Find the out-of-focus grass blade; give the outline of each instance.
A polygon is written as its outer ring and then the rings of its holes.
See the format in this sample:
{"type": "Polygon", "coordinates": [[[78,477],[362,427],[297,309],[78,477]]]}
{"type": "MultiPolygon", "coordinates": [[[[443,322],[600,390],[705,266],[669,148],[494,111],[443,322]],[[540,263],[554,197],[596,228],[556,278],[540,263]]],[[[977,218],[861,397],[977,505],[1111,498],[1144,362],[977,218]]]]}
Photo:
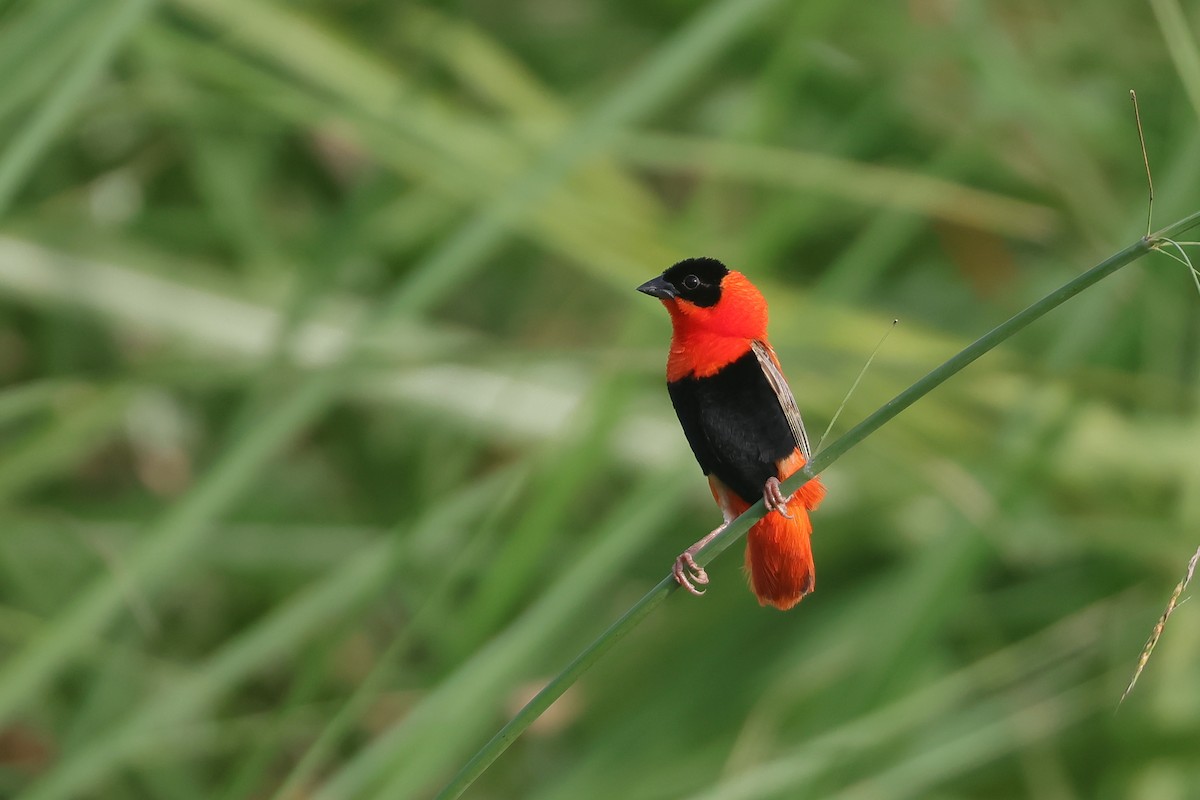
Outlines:
{"type": "Polygon", "coordinates": [[[953,722],[966,728],[941,744],[910,753],[897,765],[884,769],[828,797],[838,800],[867,800],[884,796],[898,800],[910,797],[926,797],[942,783],[1057,735],[1096,711],[1094,697],[1097,686],[1095,682],[1040,698],[1010,713],[1011,702],[1006,700],[977,711],[963,710],[953,722]]]}
{"type": "MultiPolygon", "coordinates": [[[[29,436],[19,443],[8,445],[0,456],[0,502],[7,501],[26,488],[50,476],[60,474],[87,457],[120,426],[132,396],[130,387],[119,386],[105,389],[79,388],[70,392],[74,397],[64,398],[53,422],[40,432],[29,436]]],[[[38,387],[33,387],[21,398],[22,404],[41,399],[36,396],[38,387]]]]}
{"type": "Polygon", "coordinates": [[[0,120],[4,119],[46,90],[47,83],[54,79],[71,57],[79,52],[95,28],[97,13],[104,14],[103,4],[87,0],[45,0],[30,4],[30,12],[14,21],[0,24],[0,74],[6,77],[0,96],[0,120]]]}
{"type": "MultiPolygon", "coordinates": [[[[568,127],[571,119],[569,109],[522,63],[484,30],[467,24],[461,19],[444,15],[430,8],[410,5],[404,29],[412,45],[429,58],[443,62],[458,76],[464,87],[512,115],[511,123],[535,145],[550,143],[568,127]]],[[[604,202],[593,203],[595,208],[608,214],[619,212],[621,216],[641,221],[643,233],[655,229],[665,221],[661,204],[649,191],[606,161],[585,166],[581,171],[580,184],[586,193],[604,202]]]]}
{"type": "MultiPolygon", "coordinates": [[[[142,748],[153,744],[159,729],[191,722],[216,700],[256,671],[291,651],[364,600],[378,593],[397,569],[398,560],[410,543],[423,535],[418,532],[403,537],[390,534],[352,556],[327,575],[317,580],[286,604],[224,646],[194,670],[190,677],[150,697],[104,738],[63,759],[58,768],[30,790],[25,800],[73,797],[87,785],[94,785],[142,748]]],[[[440,531],[463,525],[486,512],[507,481],[501,476],[482,481],[457,493],[455,502],[437,506],[426,518],[414,522],[414,530],[440,531]]]]}
{"type": "MultiPolygon", "coordinates": [[[[471,117],[443,103],[433,102],[402,73],[352,47],[297,11],[268,3],[221,0],[175,0],[190,14],[229,33],[234,41],[275,62],[306,82],[344,98],[353,110],[352,121],[363,142],[380,161],[424,177],[455,194],[487,208],[501,207],[517,196],[509,184],[521,184],[525,176],[545,169],[532,167],[539,155],[510,136],[506,125],[471,117]]],[[[610,274],[614,265],[628,265],[634,252],[644,252],[655,264],[669,259],[668,250],[657,242],[652,217],[635,213],[639,205],[621,202],[628,193],[596,195],[596,202],[588,202],[595,192],[559,191],[554,184],[572,180],[572,175],[556,174],[538,191],[553,195],[553,200],[534,205],[522,200],[523,212],[507,221],[514,227],[528,227],[534,235],[562,243],[566,252],[590,264],[601,277],[610,274]]],[[[327,101],[321,99],[319,118],[328,116],[327,101]]],[[[599,190],[613,190],[612,181],[594,185],[599,190]]],[[[205,63],[221,60],[212,53],[203,56],[205,63]]],[[[568,133],[562,141],[578,139],[568,133]]]]}
{"type": "Polygon", "coordinates": [[[130,554],[121,578],[102,574],[70,600],[52,621],[21,649],[10,656],[0,668],[0,719],[8,719],[20,708],[36,700],[37,694],[77,652],[91,645],[123,607],[127,592],[142,592],[162,584],[183,565],[189,553],[205,535],[209,522],[249,489],[255,475],[286,441],[322,410],[332,387],[315,381],[299,389],[268,418],[236,444],[184,498],[146,531],[144,542],[130,554]]]}
{"type": "Polygon", "coordinates": [[[115,2],[108,18],[93,30],[92,35],[75,62],[61,78],[43,102],[0,153],[0,219],[4,218],[21,183],[35,165],[71,114],[82,101],[99,73],[111,59],[125,38],[132,32],[154,5],[155,0],[121,0],[115,2]]]}
{"type": "MultiPolygon", "coordinates": [[[[4,408],[3,400],[9,400],[8,411],[28,412],[33,403],[50,405],[52,413],[41,413],[36,421],[25,421],[22,435],[9,434],[10,438],[0,450],[0,508],[12,507],[22,493],[46,481],[75,473],[110,441],[118,438],[134,397],[134,390],[126,385],[100,388],[83,385],[33,384],[26,388],[10,389],[0,397],[0,409],[4,408]]],[[[4,524],[0,567],[10,600],[24,599],[26,608],[46,609],[56,607],[61,601],[61,593],[70,583],[40,578],[14,529],[4,524]]],[[[117,581],[119,569],[108,564],[110,577],[117,581]]]]}
{"type": "MultiPolygon", "coordinates": [[[[0,288],[40,305],[56,306],[77,304],[109,321],[213,351],[214,363],[228,365],[229,354],[249,363],[270,356],[285,315],[265,300],[240,297],[123,266],[69,256],[20,240],[0,237],[0,288]]],[[[431,366],[371,374],[344,385],[340,389],[377,402],[413,404],[438,409],[503,439],[536,440],[558,436],[583,398],[576,365],[571,365],[561,386],[490,368],[437,363],[445,354],[467,349],[479,341],[473,336],[422,321],[397,318],[369,339],[370,350],[401,364],[414,360],[431,366]],[[496,396],[509,398],[509,403],[495,403],[496,396]]],[[[299,322],[287,351],[298,367],[325,368],[357,340],[352,320],[369,313],[369,309],[328,297],[323,305],[336,312],[299,322]]],[[[686,446],[660,424],[662,417],[639,415],[628,418],[611,441],[623,459],[655,468],[678,458],[686,446]]]]}
{"type": "MultiPolygon", "coordinates": [[[[385,534],[387,529],[372,526],[226,523],[214,533],[213,546],[203,550],[201,562],[210,568],[235,572],[264,571],[305,576],[322,572],[329,563],[385,534]],[[280,542],[287,542],[287,548],[280,548],[280,542]]],[[[60,513],[15,512],[0,517],[0,526],[15,549],[26,554],[29,559],[66,567],[94,557],[93,553],[82,551],[77,546],[78,540],[98,542],[115,552],[123,552],[134,547],[144,525],[136,519],[107,520],[100,522],[70,517],[60,513]]]]}
{"type": "Polygon", "coordinates": [[[1038,393],[1011,407],[1006,427],[1020,432],[1007,438],[1008,447],[997,453],[992,471],[977,482],[958,474],[954,464],[940,469],[935,459],[922,460],[931,482],[942,484],[941,495],[947,498],[950,522],[942,533],[943,544],[930,547],[915,559],[909,578],[893,593],[896,599],[888,629],[877,637],[856,686],[844,701],[851,709],[867,709],[888,698],[889,689],[906,679],[907,665],[920,662],[914,655],[935,640],[938,629],[954,611],[954,598],[965,596],[989,554],[987,538],[1003,538],[1002,509],[1010,510],[1031,490],[1029,474],[1022,465],[1050,458],[1062,417],[1068,414],[1055,408],[1041,413],[1038,393]]]}
{"type": "Polygon", "coordinates": [[[88,788],[100,785],[113,768],[142,747],[154,745],[162,727],[178,724],[190,717],[208,710],[217,697],[249,672],[288,653],[365,598],[379,591],[394,566],[398,538],[378,543],[358,553],[260,622],[227,644],[211,658],[197,665],[190,678],[159,693],[118,727],[79,752],[67,755],[56,769],[20,796],[25,800],[44,800],[75,797],[88,788]]]}
{"type": "MultiPolygon", "coordinates": [[[[310,781],[332,756],[341,742],[386,689],[389,681],[402,666],[402,658],[414,642],[427,635],[454,611],[454,596],[464,577],[480,568],[479,551],[489,549],[502,531],[500,526],[528,479],[528,469],[522,467],[500,476],[496,484],[499,488],[487,512],[480,515],[481,523],[465,546],[454,547],[456,558],[444,561],[437,571],[438,576],[416,604],[409,622],[375,661],[368,676],[359,683],[283,780],[279,784],[272,796],[272,800],[287,800],[310,781]]],[[[444,539],[444,533],[424,526],[439,539],[444,539]]],[[[414,550],[421,546],[414,542],[414,550]]]]}
{"type": "Polygon", "coordinates": [[[40,410],[53,407],[59,404],[70,401],[72,394],[86,393],[86,385],[79,383],[57,379],[48,379],[7,387],[0,391],[0,426],[11,424],[15,420],[40,410]]]}
{"type": "Polygon", "coordinates": [[[852,752],[864,752],[885,742],[911,735],[913,728],[937,721],[939,715],[954,712],[976,693],[1018,686],[1052,666],[1081,659],[1094,644],[1094,637],[1115,604],[1113,599],[1107,599],[1075,614],[1019,642],[999,650],[894,701],[815,737],[693,796],[690,800],[746,800],[774,797],[815,780],[830,764],[852,752]]]}
{"type": "Polygon", "coordinates": [[[1179,3],[1175,0],[1150,0],[1150,3],[1178,75],[1196,115],[1197,120],[1200,120],[1200,49],[1192,33],[1192,29],[1179,3]]]}
{"type": "Polygon", "coordinates": [[[471,273],[502,239],[514,222],[532,206],[546,199],[555,186],[587,157],[595,155],[611,143],[620,128],[638,120],[684,85],[693,75],[754,20],[761,16],[777,0],[721,0],[711,3],[670,40],[662,45],[645,65],[583,117],[523,175],[467,223],[443,247],[415,266],[391,305],[394,313],[413,313],[440,300],[471,273]]]}
{"type": "MultiPolygon", "coordinates": [[[[1111,247],[1112,239],[1108,232],[1119,230],[1126,217],[1123,198],[1118,202],[1100,164],[1079,146],[1081,131],[1076,128],[1078,117],[1062,113],[1062,108],[1078,101],[1062,83],[1037,74],[1024,49],[1010,31],[994,25],[978,6],[965,11],[964,20],[971,36],[956,40],[963,43],[961,55],[971,68],[978,70],[978,78],[993,96],[993,104],[1008,117],[1020,120],[1020,130],[1037,129],[1036,150],[1031,151],[1030,142],[1021,142],[1022,157],[1034,161],[1045,190],[1059,194],[1074,230],[1093,238],[1094,247],[1104,250],[1111,247]]],[[[1005,146],[995,134],[991,141],[997,148],[1005,146]]]]}
{"type": "MultiPolygon", "coordinates": [[[[857,231],[837,256],[824,270],[818,282],[818,291],[828,297],[848,301],[864,295],[881,281],[886,270],[895,266],[901,255],[919,239],[920,234],[928,229],[928,219],[920,214],[895,208],[885,208],[857,231]]],[[[932,157],[925,167],[926,171],[936,174],[942,174],[964,168],[970,162],[965,156],[967,141],[957,140],[947,145],[932,157]]],[[[1056,219],[1057,215],[1053,215],[1047,219],[1056,219]]]]}
{"type": "MultiPolygon", "coordinates": [[[[629,417],[630,378],[618,358],[615,363],[609,363],[587,393],[587,400],[563,429],[570,432],[567,441],[539,470],[533,495],[538,501],[528,505],[516,520],[479,583],[476,602],[470,612],[463,614],[461,629],[463,642],[480,642],[508,616],[528,587],[537,584],[537,576],[546,573],[554,537],[572,526],[573,511],[586,495],[589,482],[595,480],[598,466],[609,462],[612,435],[623,419],[629,417]]],[[[631,325],[620,339],[631,340],[630,330],[641,330],[639,325],[631,325]]]]}
{"type": "Polygon", "coordinates": [[[632,492],[580,541],[591,543],[559,571],[533,605],[430,692],[404,718],[344,764],[315,795],[315,800],[376,796],[384,798],[419,794],[463,756],[489,728],[501,693],[532,667],[546,669],[538,655],[554,640],[619,572],[620,565],[644,543],[646,534],[663,523],[689,482],[677,474],[652,476],[632,492]]]}
{"type": "Polygon", "coordinates": [[[688,170],[713,176],[795,187],[836,195],[862,203],[902,209],[967,226],[1038,240],[1044,239],[1054,230],[1056,214],[1049,208],[910,171],[855,162],[819,154],[722,141],[663,134],[641,133],[620,140],[620,155],[631,163],[657,170],[688,170]]]}
{"type": "MultiPolygon", "coordinates": [[[[40,305],[75,305],[99,315],[112,325],[128,325],[157,336],[180,339],[189,344],[215,350],[221,357],[232,355],[252,361],[270,356],[286,317],[269,297],[240,296],[187,281],[103,261],[73,256],[19,239],[0,236],[0,289],[40,305]]],[[[327,298],[324,310],[331,312],[303,322],[292,338],[289,354],[300,367],[320,367],[333,361],[350,346],[354,320],[369,310],[344,298],[327,298]]],[[[372,347],[383,347],[386,357],[401,361],[418,355],[434,359],[447,348],[460,347],[475,339],[465,334],[420,323],[395,322],[386,340],[372,339],[372,347]]]]}

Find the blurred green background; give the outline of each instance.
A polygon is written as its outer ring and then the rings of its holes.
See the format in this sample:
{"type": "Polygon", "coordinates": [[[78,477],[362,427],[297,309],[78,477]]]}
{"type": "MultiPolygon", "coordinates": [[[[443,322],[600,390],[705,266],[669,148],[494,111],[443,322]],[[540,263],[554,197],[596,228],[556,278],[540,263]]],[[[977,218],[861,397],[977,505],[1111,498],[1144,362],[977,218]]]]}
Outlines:
{"type": "MultiPolygon", "coordinates": [[[[834,2],[532,0],[430,4],[347,0],[0,0],[0,796],[24,798],[427,798],[539,687],[665,573],[674,556],[720,519],[674,419],[662,380],[670,325],[660,306],[632,289],[684,255],[714,255],[751,275],[772,301],[772,337],[816,439],[893,317],[902,320],[848,404],[834,437],[988,328],[1145,232],[1146,183],[1127,91],[1138,89],[1162,225],[1200,208],[1200,8],[1174,0],[834,2]]],[[[1181,607],[1132,697],[1113,714],[1138,652],[1200,537],[1200,299],[1183,266],[1153,254],[1055,312],[873,435],[825,474],[830,496],[816,518],[817,592],[789,614],[759,608],[744,584],[737,547],[715,563],[707,597],[673,596],[510,749],[467,795],[479,798],[1195,798],[1200,775],[1200,609],[1181,607]]]]}

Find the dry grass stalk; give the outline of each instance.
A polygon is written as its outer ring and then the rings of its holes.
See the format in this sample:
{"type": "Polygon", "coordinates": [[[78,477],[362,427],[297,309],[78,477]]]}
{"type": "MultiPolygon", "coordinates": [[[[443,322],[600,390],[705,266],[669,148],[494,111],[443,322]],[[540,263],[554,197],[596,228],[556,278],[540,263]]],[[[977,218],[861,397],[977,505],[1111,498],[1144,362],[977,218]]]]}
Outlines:
{"type": "Polygon", "coordinates": [[[1177,584],[1165,609],[1155,625],[1139,657],[1135,671],[1118,704],[1120,706],[1133,689],[1140,676],[1161,636],[1167,621],[1179,604],[1180,597],[1191,581],[1200,560],[1200,547],[1189,561],[1183,579],[1177,584]]]}

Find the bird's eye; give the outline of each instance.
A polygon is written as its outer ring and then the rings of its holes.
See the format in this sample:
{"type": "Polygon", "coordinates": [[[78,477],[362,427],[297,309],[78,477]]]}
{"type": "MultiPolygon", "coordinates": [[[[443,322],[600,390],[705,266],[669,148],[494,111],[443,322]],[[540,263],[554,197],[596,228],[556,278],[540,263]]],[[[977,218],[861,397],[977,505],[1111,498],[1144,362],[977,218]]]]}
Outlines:
{"type": "Polygon", "coordinates": [[[691,290],[696,289],[702,283],[696,275],[692,274],[684,277],[683,284],[684,288],[691,290]]]}

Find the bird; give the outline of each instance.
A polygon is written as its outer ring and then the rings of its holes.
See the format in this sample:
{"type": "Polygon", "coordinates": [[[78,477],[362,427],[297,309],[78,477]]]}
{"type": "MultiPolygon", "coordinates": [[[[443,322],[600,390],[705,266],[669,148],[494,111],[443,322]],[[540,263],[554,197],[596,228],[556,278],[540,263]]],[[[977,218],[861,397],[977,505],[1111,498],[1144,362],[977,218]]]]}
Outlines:
{"type": "Polygon", "coordinates": [[[678,556],[671,569],[675,580],[692,595],[703,595],[710,578],[694,557],[734,519],[762,497],[768,513],[748,530],[744,564],[751,588],[761,605],[789,610],[815,588],[815,569],[811,545],[812,524],[809,515],[822,501],[826,490],[818,478],[812,478],[790,496],[784,495],[780,484],[811,461],[811,450],[798,406],[767,336],[768,310],[766,299],[747,277],[712,257],[693,257],[678,262],[636,289],[661,301],[670,315],[672,334],[666,370],[668,392],[684,434],[724,518],[721,524],[678,556]]]}

